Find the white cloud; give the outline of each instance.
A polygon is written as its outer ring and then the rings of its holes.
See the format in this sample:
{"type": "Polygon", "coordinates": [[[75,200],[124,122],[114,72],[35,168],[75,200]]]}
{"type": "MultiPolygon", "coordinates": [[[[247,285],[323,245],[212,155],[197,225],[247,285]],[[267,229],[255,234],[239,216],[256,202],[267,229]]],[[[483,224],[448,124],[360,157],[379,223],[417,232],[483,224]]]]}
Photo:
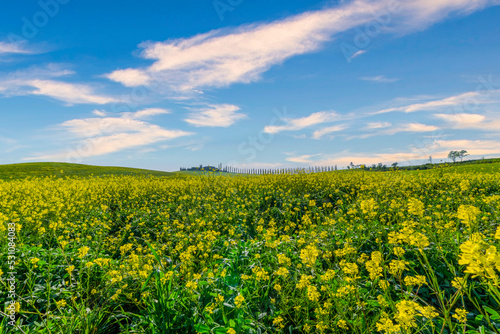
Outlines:
{"type": "Polygon", "coordinates": [[[392,112],[402,112],[409,113],[419,111],[427,111],[440,110],[446,108],[450,108],[466,110],[481,104],[485,104],[498,103],[500,100],[500,90],[491,90],[483,92],[481,91],[468,92],[444,98],[436,99],[427,102],[415,103],[403,106],[387,108],[378,111],[374,114],[378,114],[392,112]]]}
{"type": "Polygon", "coordinates": [[[140,70],[132,69],[126,69],[122,70],[117,70],[105,76],[114,81],[122,83],[124,86],[131,87],[145,85],[149,82],[149,76],[144,72],[140,70]]]}
{"type": "Polygon", "coordinates": [[[49,64],[42,67],[33,67],[3,75],[0,72],[0,93],[5,96],[19,96],[38,95],[47,96],[65,102],[69,105],[76,104],[104,104],[121,101],[114,97],[96,93],[94,88],[86,84],[78,84],[65,82],[53,79],[74,74],[72,70],[66,69],[63,64],[49,64]]]}
{"type": "Polygon", "coordinates": [[[171,130],[137,119],[146,115],[149,116],[160,114],[159,109],[152,113],[150,108],[148,112],[142,110],[135,113],[123,113],[118,117],[106,117],[79,119],[75,119],[64,122],[58,126],[77,139],[77,140],[68,151],[51,154],[47,154],[28,158],[24,160],[65,160],[65,161],[112,153],[131,148],[141,147],[163,141],[170,140],[181,137],[192,135],[193,133],[187,132],[180,130],[171,130]]]}
{"type": "Polygon", "coordinates": [[[356,52],[349,57],[350,61],[351,60],[357,57],[362,55],[363,54],[367,52],[366,50],[360,50],[356,52]]]}
{"type": "Polygon", "coordinates": [[[385,83],[390,83],[398,81],[400,79],[394,78],[388,78],[383,75],[378,75],[380,76],[368,77],[364,77],[360,78],[360,80],[376,82],[385,83]]]}
{"type": "Polygon", "coordinates": [[[431,125],[427,125],[419,123],[410,123],[406,124],[403,124],[393,128],[384,131],[388,134],[395,134],[401,132],[428,132],[435,131],[439,129],[439,127],[431,125]]]}
{"type": "Polygon", "coordinates": [[[311,163],[314,161],[310,159],[313,157],[318,155],[301,155],[299,156],[292,156],[285,159],[288,161],[298,163],[311,163]]]}
{"type": "Polygon", "coordinates": [[[314,139],[319,139],[324,136],[331,133],[336,132],[342,131],[342,130],[346,129],[347,126],[345,125],[337,125],[333,126],[327,127],[314,131],[312,137],[314,139]]]}
{"type": "Polygon", "coordinates": [[[435,131],[441,129],[438,127],[433,125],[429,125],[418,123],[413,123],[399,124],[389,128],[388,126],[391,126],[391,124],[387,122],[382,122],[378,123],[369,123],[368,130],[383,129],[376,131],[359,135],[353,136],[347,138],[348,140],[353,139],[359,139],[357,138],[365,139],[370,137],[379,136],[394,135],[398,133],[404,132],[417,133],[430,132],[435,131]]]}
{"type": "MultiPolygon", "coordinates": [[[[170,40],[163,42],[150,42],[141,44],[143,58],[154,60],[150,67],[121,69],[105,75],[110,79],[128,86],[163,83],[169,90],[187,92],[208,87],[223,87],[235,83],[248,83],[258,80],[265,71],[291,57],[317,51],[338,34],[371,21],[378,15],[391,15],[390,23],[381,31],[402,34],[423,29],[451,15],[466,15],[499,2],[488,0],[441,0],[437,1],[423,0],[390,1],[357,0],[343,3],[336,7],[305,13],[269,23],[254,24],[231,29],[217,30],[187,38],[170,40]]],[[[366,50],[359,50],[353,57],[362,54],[366,50]]]]}
{"type": "Polygon", "coordinates": [[[140,110],[134,113],[126,113],[127,117],[130,117],[136,119],[141,119],[162,114],[166,114],[170,113],[170,111],[162,108],[145,108],[147,109],[140,110]]]}
{"type": "Polygon", "coordinates": [[[36,88],[31,93],[32,95],[43,95],[71,104],[105,104],[119,101],[118,99],[108,96],[101,95],[94,92],[94,89],[89,86],[81,84],[75,84],[58,81],[48,80],[32,80],[24,83],[36,88]]]}
{"type": "Polygon", "coordinates": [[[389,122],[371,122],[367,124],[366,129],[376,129],[387,128],[393,125],[389,122]]]}
{"type": "Polygon", "coordinates": [[[341,119],[340,115],[335,112],[329,111],[322,111],[320,112],[313,113],[308,116],[300,118],[292,119],[284,119],[286,124],[277,126],[273,125],[265,126],[264,133],[270,133],[274,134],[283,131],[294,131],[304,129],[304,128],[319,124],[337,121],[341,119]]]}
{"type": "Polygon", "coordinates": [[[434,116],[445,121],[451,128],[456,129],[474,129],[484,131],[492,131],[497,132],[500,128],[500,113],[497,112],[496,114],[488,114],[488,116],[480,114],[469,114],[465,113],[449,114],[435,114],[434,116]]]}
{"type": "Polygon", "coordinates": [[[246,162],[230,161],[226,163],[228,164],[223,164],[223,166],[227,166],[239,168],[245,168],[249,169],[253,168],[260,169],[270,169],[283,168],[288,167],[288,165],[283,163],[278,162],[274,163],[268,162],[246,162]]]}
{"type": "Polygon", "coordinates": [[[478,156],[479,155],[500,154],[500,142],[492,140],[471,140],[461,139],[459,140],[436,140],[435,142],[436,150],[442,149],[436,153],[443,157],[447,155],[450,150],[467,150],[469,154],[478,156]]]}
{"type": "Polygon", "coordinates": [[[104,117],[108,114],[104,111],[100,110],[95,109],[97,110],[93,110],[92,113],[97,116],[104,117]]]}
{"type": "Polygon", "coordinates": [[[0,41],[0,55],[3,54],[30,54],[34,52],[22,47],[19,43],[12,43],[4,42],[0,41]]]}
{"type": "Polygon", "coordinates": [[[189,115],[189,117],[184,120],[188,123],[198,127],[228,127],[238,121],[247,117],[247,115],[235,112],[241,109],[237,106],[228,104],[221,104],[217,105],[209,105],[203,108],[187,108],[192,111],[189,115]]]}

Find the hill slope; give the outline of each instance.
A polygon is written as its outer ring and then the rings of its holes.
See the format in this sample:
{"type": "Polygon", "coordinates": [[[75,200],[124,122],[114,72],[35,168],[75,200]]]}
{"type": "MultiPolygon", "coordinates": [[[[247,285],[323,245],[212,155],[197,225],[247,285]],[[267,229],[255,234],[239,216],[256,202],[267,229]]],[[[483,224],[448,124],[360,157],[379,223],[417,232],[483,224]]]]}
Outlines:
{"type": "Polygon", "coordinates": [[[123,175],[146,175],[157,176],[180,177],[187,177],[178,173],[166,172],[142,169],[119,167],[109,167],[67,163],[60,163],[44,162],[42,163],[26,163],[16,164],[0,165],[0,179],[6,180],[11,179],[17,179],[29,177],[37,177],[54,176],[58,177],[71,176],[84,176],[123,175]]]}

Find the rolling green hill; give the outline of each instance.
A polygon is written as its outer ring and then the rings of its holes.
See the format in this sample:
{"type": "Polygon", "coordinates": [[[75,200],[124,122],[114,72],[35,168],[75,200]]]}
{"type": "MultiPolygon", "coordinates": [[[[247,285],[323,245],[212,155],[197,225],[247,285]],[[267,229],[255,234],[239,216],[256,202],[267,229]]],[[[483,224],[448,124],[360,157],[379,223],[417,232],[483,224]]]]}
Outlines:
{"type": "Polygon", "coordinates": [[[74,176],[85,176],[124,175],[148,175],[155,176],[178,177],[187,177],[187,175],[178,173],[157,171],[151,170],[120,167],[112,167],[96,166],[80,164],[43,162],[44,163],[26,163],[16,164],[0,165],[0,180],[18,179],[30,177],[38,177],[53,176],[57,177],[74,176]]]}

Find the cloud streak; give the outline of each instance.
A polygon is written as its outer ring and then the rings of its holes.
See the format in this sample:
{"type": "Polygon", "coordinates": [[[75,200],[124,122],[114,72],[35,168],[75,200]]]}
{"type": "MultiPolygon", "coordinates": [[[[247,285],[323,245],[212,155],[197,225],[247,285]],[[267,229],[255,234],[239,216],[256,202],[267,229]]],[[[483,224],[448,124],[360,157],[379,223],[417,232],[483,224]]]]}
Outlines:
{"type": "Polygon", "coordinates": [[[47,154],[26,158],[23,160],[61,160],[75,162],[87,157],[98,156],[133,148],[141,147],[163,141],[172,140],[181,137],[193,135],[193,133],[180,130],[175,130],[165,129],[157,125],[141,120],[143,118],[164,113],[166,110],[154,108],[142,110],[135,113],[122,113],[120,117],[105,117],[105,113],[99,111],[98,115],[104,115],[104,117],[79,119],[75,119],[63,122],[58,127],[77,139],[72,148],[65,151],[52,154],[47,154]]]}
{"type": "Polygon", "coordinates": [[[217,105],[209,105],[203,108],[186,108],[191,111],[188,117],[184,119],[184,121],[197,127],[228,127],[240,120],[247,118],[247,115],[236,112],[241,109],[237,106],[229,104],[219,104],[217,105]]]}
{"type": "Polygon", "coordinates": [[[308,116],[300,118],[292,119],[283,119],[286,124],[277,126],[273,125],[265,126],[263,132],[266,133],[275,134],[284,131],[294,131],[301,130],[308,127],[319,124],[337,121],[341,119],[341,116],[335,112],[329,111],[323,111],[319,112],[313,113],[308,116]]]}
{"type": "Polygon", "coordinates": [[[327,127],[314,131],[312,137],[314,139],[320,139],[326,135],[336,132],[342,131],[343,130],[347,128],[347,126],[345,125],[335,125],[333,126],[327,127]]]}
{"type": "Polygon", "coordinates": [[[448,108],[453,108],[456,110],[460,109],[465,110],[479,104],[491,104],[500,102],[500,90],[491,90],[484,92],[478,91],[468,92],[444,98],[434,99],[430,101],[415,103],[407,105],[383,109],[376,112],[373,114],[380,114],[392,112],[399,112],[410,113],[420,111],[431,111],[442,110],[448,108]]]}
{"type": "Polygon", "coordinates": [[[74,72],[63,67],[63,65],[55,64],[50,64],[43,67],[33,67],[4,75],[0,74],[0,95],[7,96],[26,96],[30,95],[41,96],[46,96],[64,102],[68,105],[79,104],[106,104],[120,101],[120,99],[112,96],[96,93],[95,88],[87,84],[63,82],[60,78],[74,74],[74,72]]]}
{"type": "Polygon", "coordinates": [[[380,76],[368,77],[364,77],[360,78],[360,80],[367,81],[382,83],[390,83],[398,81],[400,79],[394,78],[388,78],[383,75],[378,75],[380,76]]]}
{"type": "Polygon", "coordinates": [[[13,43],[4,42],[0,41],[0,55],[5,54],[30,54],[34,53],[34,52],[20,46],[19,42],[15,44],[13,43]]]}
{"type": "MultiPolygon", "coordinates": [[[[277,21],[243,26],[237,28],[216,30],[189,38],[174,39],[163,42],[148,42],[140,45],[142,58],[152,60],[152,65],[147,67],[120,69],[107,74],[106,77],[129,87],[141,85],[158,87],[160,84],[170,91],[187,93],[210,87],[225,87],[234,83],[248,83],[258,81],[264,72],[292,57],[318,51],[338,34],[374,20],[378,13],[392,12],[391,21],[382,32],[400,35],[423,29],[452,15],[457,16],[466,15],[498,3],[498,1],[482,0],[441,0],[437,1],[423,0],[380,1],[370,0],[354,0],[332,8],[308,12],[277,21]]],[[[379,76],[378,81],[383,82],[385,77],[379,76]]]]}

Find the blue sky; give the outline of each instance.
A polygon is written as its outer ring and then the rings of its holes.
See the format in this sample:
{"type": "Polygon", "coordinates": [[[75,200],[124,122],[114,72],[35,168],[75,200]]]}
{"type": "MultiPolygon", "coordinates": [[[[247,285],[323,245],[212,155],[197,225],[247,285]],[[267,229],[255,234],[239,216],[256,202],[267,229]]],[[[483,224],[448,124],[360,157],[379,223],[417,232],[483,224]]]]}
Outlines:
{"type": "Polygon", "coordinates": [[[414,164],[423,162],[431,155],[434,162],[445,161],[449,150],[467,150],[473,158],[500,156],[500,0],[453,0],[263,1],[259,0],[173,1],[109,1],[41,0],[3,3],[0,21],[0,163],[40,161],[57,161],[170,170],[202,164],[265,168],[286,167],[385,163],[414,164]]]}

